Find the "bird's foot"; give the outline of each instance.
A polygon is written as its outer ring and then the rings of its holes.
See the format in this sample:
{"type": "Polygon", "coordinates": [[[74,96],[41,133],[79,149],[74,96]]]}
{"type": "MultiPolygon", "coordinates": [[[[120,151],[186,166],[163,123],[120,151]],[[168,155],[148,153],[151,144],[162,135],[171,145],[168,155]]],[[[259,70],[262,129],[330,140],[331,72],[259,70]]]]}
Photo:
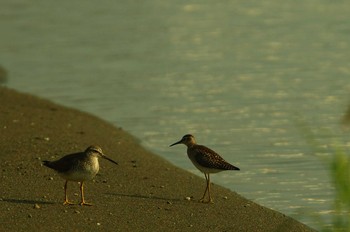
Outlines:
{"type": "Polygon", "coordinates": [[[204,203],[212,203],[210,204],[214,203],[212,199],[206,200],[203,198],[199,200],[199,202],[204,203]]]}
{"type": "Polygon", "coordinates": [[[64,205],[74,205],[74,203],[67,201],[66,199],[63,204],[64,205]]]}
{"type": "Polygon", "coordinates": [[[82,206],[92,206],[92,204],[90,203],[88,203],[84,201],[79,204],[82,206]]]}

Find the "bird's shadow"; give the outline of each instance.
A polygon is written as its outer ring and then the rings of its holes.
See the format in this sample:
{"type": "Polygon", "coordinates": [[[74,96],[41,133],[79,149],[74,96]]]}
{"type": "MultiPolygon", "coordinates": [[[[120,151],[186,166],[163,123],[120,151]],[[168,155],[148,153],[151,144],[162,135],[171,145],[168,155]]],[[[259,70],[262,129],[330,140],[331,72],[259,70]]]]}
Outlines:
{"type": "Polygon", "coordinates": [[[134,198],[138,198],[148,200],[161,200],[166,201],[179,202],[183,200],[176,198],[168,198],[156,196],[143,195],[137,194],[132,194],[114,193],[104,193],[107,195],[114,196],[125,197],[134,198]]]}
{"type": "Polygon", "coordinates": [[[2,201],[11,203],[20,204],[28,204],[32,205],[37,204],[55,204],[56,202],[43,201],[39,200],[34,200],[20,199],[4,198],[3,197],[2,201]]]}

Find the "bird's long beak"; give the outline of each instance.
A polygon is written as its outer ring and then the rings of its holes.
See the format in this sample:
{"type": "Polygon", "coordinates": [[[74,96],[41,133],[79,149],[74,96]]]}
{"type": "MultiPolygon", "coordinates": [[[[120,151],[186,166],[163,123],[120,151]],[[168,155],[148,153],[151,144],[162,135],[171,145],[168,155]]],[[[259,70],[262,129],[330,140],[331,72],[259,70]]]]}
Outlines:
{"type": "Polygon", "coordinates": [[[106,155],[102,155],[102,159],[103,158],[117,165],[119,164],[115,161],[107,157],[106,155]]]}
{"type": "Polygon", "coordinates": [[[183,143],[182,142],[182,140],[179,141],[174,143],[169,146],[170,147],[175,145],[183,143]]]}

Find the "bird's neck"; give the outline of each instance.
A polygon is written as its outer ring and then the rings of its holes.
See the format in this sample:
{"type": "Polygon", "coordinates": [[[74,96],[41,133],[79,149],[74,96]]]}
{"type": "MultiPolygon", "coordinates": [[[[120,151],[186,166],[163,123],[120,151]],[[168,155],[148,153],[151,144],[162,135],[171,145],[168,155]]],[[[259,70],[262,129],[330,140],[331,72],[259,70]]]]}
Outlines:
{"type": "Polygon", "coordinates": [[[192,148],[197,145],[194,143],[190,143],[185,145],[189,148],[192,148]]]}

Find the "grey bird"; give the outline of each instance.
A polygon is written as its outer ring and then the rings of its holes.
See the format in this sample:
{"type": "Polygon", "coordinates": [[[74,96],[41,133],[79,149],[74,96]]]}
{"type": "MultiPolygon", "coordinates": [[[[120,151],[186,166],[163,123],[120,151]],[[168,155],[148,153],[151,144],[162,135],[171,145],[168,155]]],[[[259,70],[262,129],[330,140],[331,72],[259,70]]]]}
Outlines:
{"type": "Polygon", "coordinates": [[[65,196],[64,205],[70,205],[75,204],[68,201],[67,193],[67,189],[68,181],[80,182],[81,201],[79,205],[86,205],[91,206],[90,203],[85,202],[84,193],[84,182],[93,179],[99,171],[99,165],[98,158],[100,157],[108,160],[113,163],[118,165],[118,163],[104,155],[101,148],[93,145],[88,147],[85,151],[67,155],[55,161],[43,161],[43,165],[44,165],[56,171],[62,178],[66,180],[64,187],[65,191],[65,196]]]}
{"type": "Polygon", "coordinates": [[[240,170],[238,167],[234,166],[226,161],[218,154],[214,151],[205,146],[196,144],[194,136],[190,134],[185,134],[181,140],[170,145],[170,147],[179,144],[183,144],[187,146],[187,154],[189,158],[197,169],[204,173],[206,181],[206,188],[204,193],[200,201],[206,203],[212,203],[213,201],[210,192],[210,173],[216,173],[227,170],[240,170]],[[209,197],[208,201],[204,201],[207,192],[209,197]]]}

